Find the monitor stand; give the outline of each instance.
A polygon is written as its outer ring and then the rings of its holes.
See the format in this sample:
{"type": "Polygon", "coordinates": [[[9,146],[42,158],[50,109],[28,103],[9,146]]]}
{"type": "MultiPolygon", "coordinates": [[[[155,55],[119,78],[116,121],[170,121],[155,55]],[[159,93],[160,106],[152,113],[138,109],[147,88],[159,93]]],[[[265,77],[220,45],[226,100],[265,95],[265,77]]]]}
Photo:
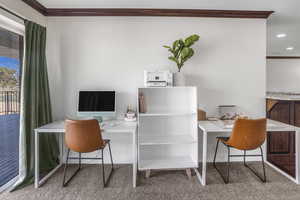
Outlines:
{"type": "Polygon", "coordinates": [[[111,116],[111,117],[96,116],[92,117],[97,120],[98,120],[99,124],[100,123],[107,121],[111,121],[115,119],[115,118],[111,116]]]}
{"type": "Polygon", "coordinates": [[[102,123],[103,121],[103,117],[101,116],[94,116],[94,119],[98,120],[99,123],[102,123]]]}

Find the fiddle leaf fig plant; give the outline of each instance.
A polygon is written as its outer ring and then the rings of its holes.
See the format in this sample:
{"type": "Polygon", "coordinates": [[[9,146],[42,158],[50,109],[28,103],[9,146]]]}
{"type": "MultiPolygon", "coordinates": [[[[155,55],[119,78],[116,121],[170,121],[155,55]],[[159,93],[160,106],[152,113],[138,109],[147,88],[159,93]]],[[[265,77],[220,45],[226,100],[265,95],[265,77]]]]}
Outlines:
{"type": "Polygon", "coordinates": [[[186,38],[185,40],[181,39],[177,40],[173,42],[172,46],[162,46],[166,48],[167,48],[169,52],[171,52],[172,55],[168,57],[168,59],[176,63],[176,64],[178,68],[178,72],[180,72],[185,62],[189,59],[194,55],[194,51],[191,47],[193,44],[199,40],[200,36],[196,34],[195,34],[186,38]]]}

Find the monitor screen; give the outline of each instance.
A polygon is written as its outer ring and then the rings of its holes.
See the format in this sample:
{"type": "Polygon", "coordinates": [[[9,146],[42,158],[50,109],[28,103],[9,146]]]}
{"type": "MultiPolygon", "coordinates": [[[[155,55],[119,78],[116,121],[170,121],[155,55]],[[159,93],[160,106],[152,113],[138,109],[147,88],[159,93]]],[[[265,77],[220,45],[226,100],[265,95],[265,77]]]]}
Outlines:
{"type": "Polygon", "coordinates": [[[81,112],[115,112],[115,91],[80,91],[79,94],[79,100],[78,111],[81,112]]]}

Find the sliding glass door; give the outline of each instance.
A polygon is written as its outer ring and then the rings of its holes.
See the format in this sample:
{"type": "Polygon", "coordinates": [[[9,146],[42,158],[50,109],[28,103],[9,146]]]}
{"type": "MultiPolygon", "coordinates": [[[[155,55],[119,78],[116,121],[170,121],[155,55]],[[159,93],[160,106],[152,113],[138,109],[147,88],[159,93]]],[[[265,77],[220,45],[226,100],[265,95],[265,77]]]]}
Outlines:
{"type": "Polygon", "coordinates": [[[4,29],[0,27],[0,188],[4,186],[14,179],[18,175],[19,165],[19,133],[20,111],[20,100],[21,68],[23,52],[23,36],[17,34],[4,29]]]}

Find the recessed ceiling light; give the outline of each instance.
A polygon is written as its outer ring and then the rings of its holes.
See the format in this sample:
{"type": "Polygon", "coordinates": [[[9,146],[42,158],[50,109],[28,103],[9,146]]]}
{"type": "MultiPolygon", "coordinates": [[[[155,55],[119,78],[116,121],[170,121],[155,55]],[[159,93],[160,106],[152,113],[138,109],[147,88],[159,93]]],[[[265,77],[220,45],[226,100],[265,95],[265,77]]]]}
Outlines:
{"type": "Polygon", "coordinates": [[[276,37],[279,38],[283,38],[287,36],[285,33],[279,33],[281,34],[277,34],[276,37]]]}
{"type": "Polygon", "coordinates": [[[295,49],[293,48],[295,47],[289,46],[291,47],[287,47],[286,50],[290,51],[295,49]]]}

